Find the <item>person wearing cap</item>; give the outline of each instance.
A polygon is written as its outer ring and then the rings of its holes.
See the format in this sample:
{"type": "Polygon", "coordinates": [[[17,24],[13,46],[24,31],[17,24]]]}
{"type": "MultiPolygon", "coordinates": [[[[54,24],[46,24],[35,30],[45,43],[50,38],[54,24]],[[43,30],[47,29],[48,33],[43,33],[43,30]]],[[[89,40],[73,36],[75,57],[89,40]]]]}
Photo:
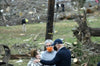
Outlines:
{"type": "MultiPolygon", "coordinates": [[[[41,59],[50,61],[51,60],[55,57],[56,53],[56,51],[54,51],[53,46],[50,45],[54,42],[50,39],[48,39],[45,41],[45,45],[44,50],[45,50],[41,55],[41,59]]],[[[56,66],[54,65],[50,65],[44,64],[44,66],[56,66]]]]}
{"type": "Polygon", "coordinates": [[[67,49],[65,48],[63,43],[62,40],[58,39],[56,39],[52,45],[53,47],[55,45],[57,49],[57,51],[56,55],[53,60],[49,61],[44,60],[40,59],[42,60],[33,61],[36,62],[41,62],[43,64],[51,65],[56,64],[56,66],[71,66],[71,52],[67,49]]]}

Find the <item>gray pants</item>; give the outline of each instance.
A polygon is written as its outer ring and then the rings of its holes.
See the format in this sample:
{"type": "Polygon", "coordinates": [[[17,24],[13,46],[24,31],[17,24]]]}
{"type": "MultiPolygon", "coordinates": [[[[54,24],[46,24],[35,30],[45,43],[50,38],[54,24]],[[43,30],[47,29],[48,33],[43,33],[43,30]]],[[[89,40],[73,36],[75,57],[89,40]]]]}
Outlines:
{"type": "Polygon", "coordinates": [[[22,29],[23,32],[26,32],[26,24],[23,24],[22,29]]]}

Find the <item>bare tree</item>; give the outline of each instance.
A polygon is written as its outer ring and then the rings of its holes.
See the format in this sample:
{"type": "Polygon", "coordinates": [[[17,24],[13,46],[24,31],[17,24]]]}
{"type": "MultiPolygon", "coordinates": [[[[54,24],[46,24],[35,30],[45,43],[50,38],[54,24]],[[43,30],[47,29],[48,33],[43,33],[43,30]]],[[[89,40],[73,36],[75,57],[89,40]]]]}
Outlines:
{"type": "Polygon", "coordinates": [[[55,0],[48,0],[48,18],[46,30],[46,38],[44,39],[53,39],[53,23],[54,11],[55,0]]]}

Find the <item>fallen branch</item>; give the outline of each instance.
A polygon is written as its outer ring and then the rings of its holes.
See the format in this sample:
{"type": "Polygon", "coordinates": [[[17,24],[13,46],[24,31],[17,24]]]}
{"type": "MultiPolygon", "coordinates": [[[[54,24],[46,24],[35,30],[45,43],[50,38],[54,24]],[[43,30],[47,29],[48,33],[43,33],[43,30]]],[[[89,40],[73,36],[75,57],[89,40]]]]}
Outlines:
{"type": "Polygon", "coordinates": [[[88,66],[89,60],[88,58],[88,61],[85,63],[81,64],[81,66],[88,66]]]}
{"type": "Polygon", "coordinates": [[[35,41],[37,40],[37,37],[42,33],[38,33],[34,38],[34,42],[35,41]]]}
{"type": "Polygon", "coordinates": [[[11,55],[11,58],[9,59],[21,59],[19,58],[25,59],[29,59],[31,56],[28,54],[18,54],[14,55],[11,55]]]}
{"type": "Polygon", "coordinates": [[[39,35],[43,32],[43,27],[38,34],[34,37],[34,41],[36,41],[39,35]]]}

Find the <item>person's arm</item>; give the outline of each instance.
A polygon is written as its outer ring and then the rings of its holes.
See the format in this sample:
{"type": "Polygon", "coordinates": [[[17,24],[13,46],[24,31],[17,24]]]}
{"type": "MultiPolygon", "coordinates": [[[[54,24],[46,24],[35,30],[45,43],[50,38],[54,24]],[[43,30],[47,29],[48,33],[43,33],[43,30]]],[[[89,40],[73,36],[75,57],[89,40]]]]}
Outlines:
{"type": "Polygon", "coordinates": [[[61,54],[59,53],[57,53],[54,59],[50,61],[40,60],[41,63],[47,65],[53,65],[59,62],[59,61],[63,61],[61,59],[61,54]]]}

